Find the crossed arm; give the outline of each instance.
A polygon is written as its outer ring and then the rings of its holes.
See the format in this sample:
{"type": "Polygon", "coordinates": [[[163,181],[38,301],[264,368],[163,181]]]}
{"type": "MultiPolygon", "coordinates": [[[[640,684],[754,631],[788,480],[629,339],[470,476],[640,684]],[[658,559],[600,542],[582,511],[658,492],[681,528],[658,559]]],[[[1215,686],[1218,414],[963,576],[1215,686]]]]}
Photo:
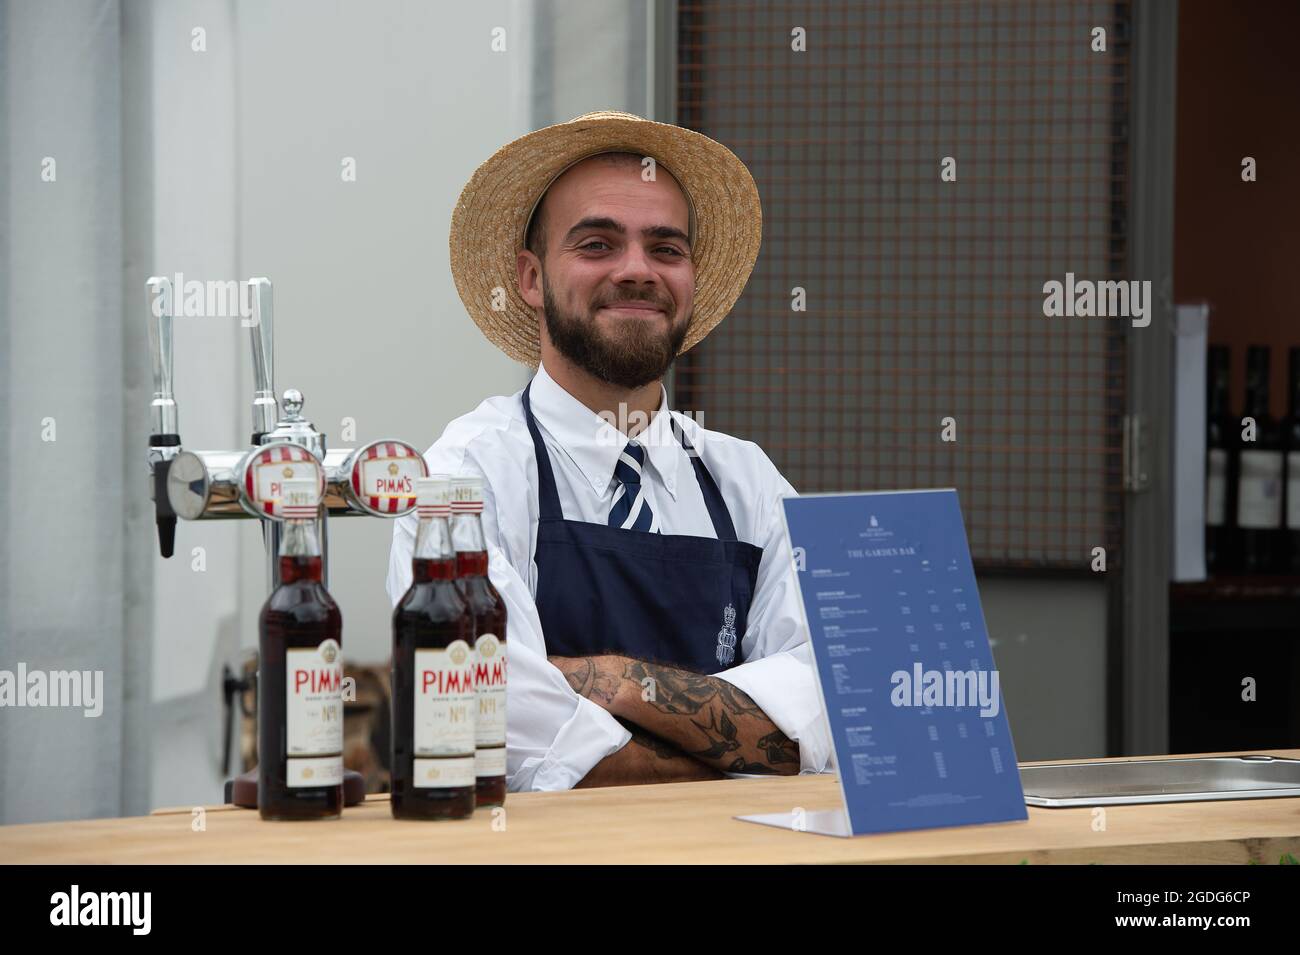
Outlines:
{"type": "Polygon", "coordinates": [[[631,742],[596,765],[580,783],[580,787],[723,778],[725,772],[760,774],[797,774],[800,766],[799,747],[777,728],[750,696],[726,680],[682,669],[612,654],[595,656],[547,658],[562,672],[575,691],[605,708],[633,733],[631,742]]]}

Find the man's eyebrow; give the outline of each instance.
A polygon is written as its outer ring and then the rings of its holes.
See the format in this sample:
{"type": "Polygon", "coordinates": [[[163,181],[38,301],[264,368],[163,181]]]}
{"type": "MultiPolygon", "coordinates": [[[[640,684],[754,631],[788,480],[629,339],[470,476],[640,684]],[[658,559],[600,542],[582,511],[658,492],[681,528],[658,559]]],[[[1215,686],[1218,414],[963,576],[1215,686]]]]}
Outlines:
{"type": "MultiPolygon", "coordinates": [[[[627,230],[620,222],[609,217],[588,216],[584,218],[574,225],[565,235],[564,241],[568,241],[576,234],[589,229],[600,229],[614,232],[620,235],[625,235],[627,230]]],[[[672,238],[681,240],[689,246],[689,235],[676,227],[664,225],[649,226],[642,230],[642,236],[664,239],[672,238]]]]}

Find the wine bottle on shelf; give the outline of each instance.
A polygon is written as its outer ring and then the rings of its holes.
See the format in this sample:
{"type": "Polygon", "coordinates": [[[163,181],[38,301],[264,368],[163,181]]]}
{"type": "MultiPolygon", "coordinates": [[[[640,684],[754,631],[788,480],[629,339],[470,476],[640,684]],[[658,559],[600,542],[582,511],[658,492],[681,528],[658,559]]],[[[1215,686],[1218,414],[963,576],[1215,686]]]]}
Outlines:
{"type": "Polygon", "coordinates": [[[1237,519],[1241,572],[1249,574],[1273,573],[1279,569],[1280,539],[1283,535],[1282,518],[1282,489],[1284,456],[1281,424],[1269,415],[1269,347],[1256,345],[1248,349],[1246,371],[1246,400],[1239,440],[1239,466],[1237,519]],[[1253,428],[1246,422],[1246,418],[1254,419],[1253,428]]]}
{"type": "Polygon", "coordinates": [[[1288,378],[1288,414],[1284,428],[1284,438],[1286,447],[1285,514],[1287,554],[1286,570],[1294,574],[1300,574],[1300,346],[1292,346],[1289,351],[1288,378]]]}
{"type": "Polygon", "coordinates": [[[1228,347],[1216,345],[1209,347],[1207,385],[1206,484],[1205,527],[1205,557],[1209,574],[1222,574],[1233,566],[1231,550],[1232,527],[1229,518],[1232,514],[1230,487],[1230,438],[1232,432],[1228,395],[1230,360],[1228,347]]]}

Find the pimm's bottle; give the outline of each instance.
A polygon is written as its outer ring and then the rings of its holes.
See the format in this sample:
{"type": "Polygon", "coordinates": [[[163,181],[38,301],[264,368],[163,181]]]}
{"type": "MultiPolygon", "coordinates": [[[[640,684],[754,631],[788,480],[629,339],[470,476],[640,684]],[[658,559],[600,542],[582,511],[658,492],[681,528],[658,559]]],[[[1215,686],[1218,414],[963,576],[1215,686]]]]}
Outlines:
{"type": "Polygon", "coordinates": [[[456,553],[458,586],[475,616],[474,663],[475,688],[478,704],[476,729],[477,806],[500,806],[504,804],[506,792],[506,606],[489,579],[487,550],[481,519],[483,505],[482,480],[476,477],[457,477],[452,482],[451,531],[456,553]]]}
{"type": "Polygon", "coordinates": [[[320,500],[318,477],[284,479],[281,504],[284,527],[279,556],[280,581],[263,606],[259,617],[258,732],[258,811],[263,820],[338,818],[343,811],[343,733],[341,621],[340,609],[322,584],[322,560],[316,529],[320,500]]]}
{"type": "Polygon", "coordinates": [[[450,533],[450,479],[442,474],[417,480],[417,515],[419,520],[413,557],[413,580],[393,614],[391,809],[395,819],[460,819],[471,815],[475,807],[475,721],[477,705],[473,683],[474,616],[456,584],[456,561],[450,533]]]}

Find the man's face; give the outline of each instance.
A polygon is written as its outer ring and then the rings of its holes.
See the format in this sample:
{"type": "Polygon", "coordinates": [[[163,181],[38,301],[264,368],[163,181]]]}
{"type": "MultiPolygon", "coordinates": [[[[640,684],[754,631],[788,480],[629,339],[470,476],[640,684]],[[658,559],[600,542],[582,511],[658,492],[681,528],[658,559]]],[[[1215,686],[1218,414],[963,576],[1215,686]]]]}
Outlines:
{"type": "Polygon", "coordinates": [[[643,181],[640,163],[633,158],[593,157],[574,166],[551,185],[539,214],[544,237],[543,260],[526,251],[520,254],[520,287],[526,301],[544,313],[543,349],[547,342],[565,358],[602,381],[624,388],[637,388],[664,377],[685,337],[693,304],[695,271],[688,240],[689,212],[685,197],[671,176],[659,169],[655,181],[643,181]]]}

